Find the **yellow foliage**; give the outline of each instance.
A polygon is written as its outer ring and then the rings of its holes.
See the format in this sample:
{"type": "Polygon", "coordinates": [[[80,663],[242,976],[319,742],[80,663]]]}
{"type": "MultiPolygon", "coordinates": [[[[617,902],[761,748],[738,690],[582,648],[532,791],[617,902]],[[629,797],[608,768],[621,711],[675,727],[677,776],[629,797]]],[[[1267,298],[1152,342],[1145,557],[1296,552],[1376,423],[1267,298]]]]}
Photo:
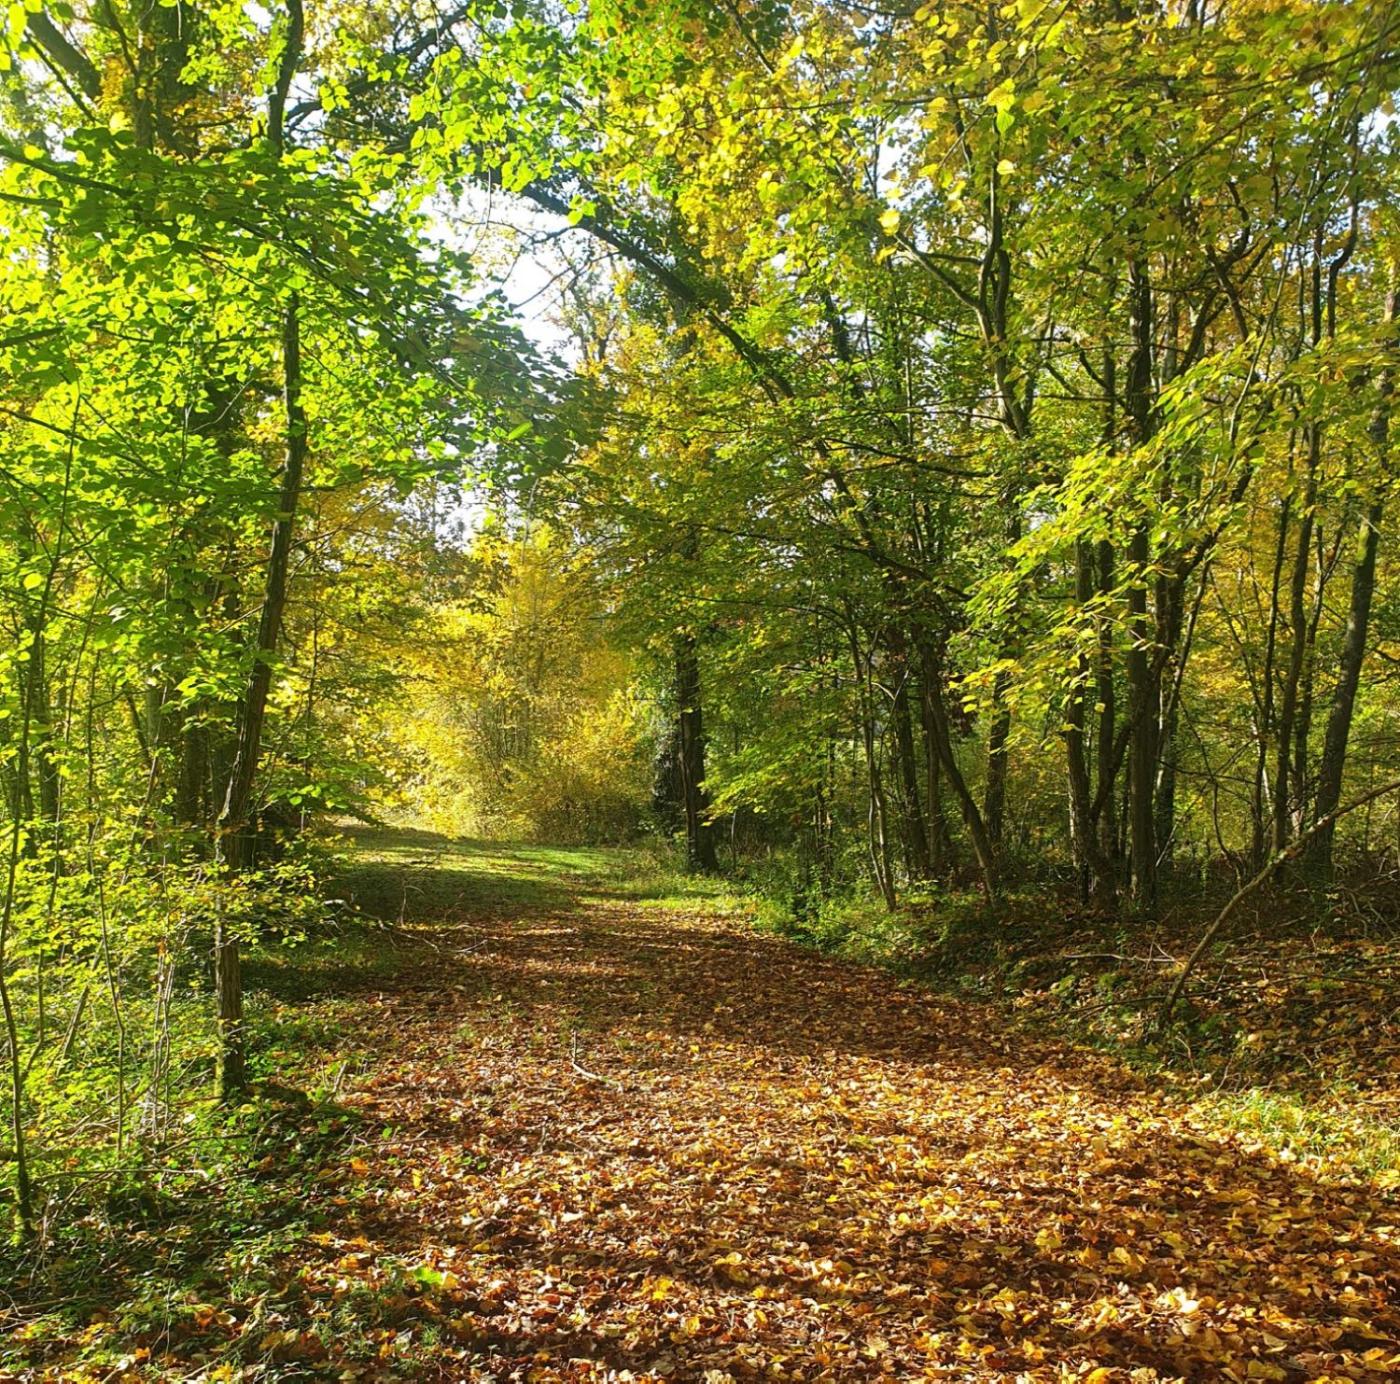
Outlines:
{"type": "Polygon", "coordinates": [[[415,649],[405,698],[390,719],[389,733],[417,768],[405,807],[432,827],[452,834],[569,843],[621,840],[638,830],[647,807],[656,727],[651,709],[640,691],[631,661],[608,642],[608,618],[584,563],[573,561],[547,529],[519,536],[487,532],[475,539],[468,559],[475,586],[469,596],[439,609],[431,634],[415,649]]]}

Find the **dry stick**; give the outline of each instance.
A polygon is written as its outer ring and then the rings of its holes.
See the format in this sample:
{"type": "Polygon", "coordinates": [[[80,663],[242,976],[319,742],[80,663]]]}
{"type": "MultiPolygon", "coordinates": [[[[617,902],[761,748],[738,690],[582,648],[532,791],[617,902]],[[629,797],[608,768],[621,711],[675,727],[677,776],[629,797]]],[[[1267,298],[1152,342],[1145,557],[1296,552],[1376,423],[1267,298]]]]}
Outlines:
{"type": "Polygon", "coordinates": [[[577,1060],[578,1046],[578,1037],[576,1033],[571,1036],[571,1066],[578,1073],[588,1079],[617,1087],[625,1090],[624,1083],[615,1078],[594,1072],[586,1068],[577,1060]]]}
{"type": "Polygon", "coordinates": [[[1321,818],[1278,853],[1252,878],[1235,893],[1205,931],[1179,973],[1163,1004],[1158,1025],[1163,1029],[1167,1027],[1187,981],[1209,944],[1241,903],[1270,880],[1277,871],[1290,860],[1297,857],[1312,838],[1344,816],[1386,794],[1400,791],[1400,780],[1395,780],[1365,793],[1352,801],[1321,818]]]}

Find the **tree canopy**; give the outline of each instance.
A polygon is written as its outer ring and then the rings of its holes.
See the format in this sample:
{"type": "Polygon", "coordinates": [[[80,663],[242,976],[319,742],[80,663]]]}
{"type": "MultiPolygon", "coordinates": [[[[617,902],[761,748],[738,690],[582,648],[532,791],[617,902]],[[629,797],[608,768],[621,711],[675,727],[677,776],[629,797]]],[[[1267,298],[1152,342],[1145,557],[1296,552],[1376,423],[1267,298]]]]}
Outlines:
{"type": "Polygon", "coordinates": [[[6,1055],[4,1169],[20,1238],[33,1238],[75,1145],[115,1168],[168,1139],[189,1092],[209,1086],[234,1109],[251,1091],[244,955],[328,925],[315,826],[409,814],[444,832],[568,845],[643,840],[762,899],[809,939],[970,906],[989,919],[1013,896],[1141,938],[1171,915],[1215,925],[1176,970],[1171,1002],[1240,902],[1283,881],[1315,916],[1336,916],[1398,867],[1400,572],[1392,549],[1400,182],[1393,100],[1400,83],[1400,13],[1356,0],[951,0],[915,5],[816,0],[405,0],[386,4],[31,0],[9,6],[0,47],[0,995],[6,1055]]]}

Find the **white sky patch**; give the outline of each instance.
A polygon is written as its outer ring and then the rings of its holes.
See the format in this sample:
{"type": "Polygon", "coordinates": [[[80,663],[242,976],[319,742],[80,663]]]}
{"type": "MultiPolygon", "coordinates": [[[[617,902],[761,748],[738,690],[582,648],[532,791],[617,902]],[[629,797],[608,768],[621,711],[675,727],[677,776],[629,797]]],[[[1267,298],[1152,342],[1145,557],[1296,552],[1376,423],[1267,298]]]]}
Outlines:
{"type": "MultiPolygon", "coordinates": [[[[557,247],[561,239],[585,236],[563,218],[543,211],[517,197],[494,189],[471,188],[453,203],[435,197],[426,204],[430,233],[439,244],[470,259],[477,277],[476,287],[481,293],[500,292],[518,325],[542,355],[556,357],[571,367],[581,358],[577,342],[559,321],[561,275],[569,272],[568,263],[557,247]]],[[[469,542],[491,510],[490,498],[481,489],[466,487],[460,503],[445,518],[464,527],[464,540],[469,542]]]]}

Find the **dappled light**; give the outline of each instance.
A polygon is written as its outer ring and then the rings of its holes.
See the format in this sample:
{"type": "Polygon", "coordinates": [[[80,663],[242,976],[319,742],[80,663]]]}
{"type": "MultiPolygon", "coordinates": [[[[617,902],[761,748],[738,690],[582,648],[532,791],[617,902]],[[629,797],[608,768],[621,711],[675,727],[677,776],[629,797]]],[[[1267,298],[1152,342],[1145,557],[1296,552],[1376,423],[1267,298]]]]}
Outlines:
{"type": "Polygon", "coordinates": [[[453,1381],[490,1384],[1011,1381],[1015,1384],[1375,1384],[1400,1376],[1400,582],[1394,543],[1400,362],[1400,4],[1342,0],[14,0],[0,36],[0,1377],[29,1384],[453,1381]]]}
{"type": "Polygon", "coordinates": [[[526,883],[541,871],[566,898],[506,917],[461,906],[408,920],[409,954],[352,1012],[364,1047],[337,1099],[356,1119],[313,1180],[306,1228],[268,1268],[265,1307],[230,1299],[214,1337],[187,1323],[170,1359],[218,1357],[248,1331],[252,1350],[284,1367],[371,1377],[594,1379],[629,1370],[633,1379],[1035,1376],[1050,1363],[1107,1378],[1382,1378],[1394,1367],[1400,1261],[1391,1208],[1356,1186],[1324,1180],[1191,1121],[1111,1058],[1006,1030],[994,1008],[940,998],[871,969],[825,959],[726,918],[586,895],[557,862],[499,848],[443,850],[438,864],[421,864],[423,837],[363,839],[366,860],[409,862],[380,869],[431,898],[473,871],[526,883]],[[459,949],[461,925],[471,924],[475,946],[459,949]]]}

